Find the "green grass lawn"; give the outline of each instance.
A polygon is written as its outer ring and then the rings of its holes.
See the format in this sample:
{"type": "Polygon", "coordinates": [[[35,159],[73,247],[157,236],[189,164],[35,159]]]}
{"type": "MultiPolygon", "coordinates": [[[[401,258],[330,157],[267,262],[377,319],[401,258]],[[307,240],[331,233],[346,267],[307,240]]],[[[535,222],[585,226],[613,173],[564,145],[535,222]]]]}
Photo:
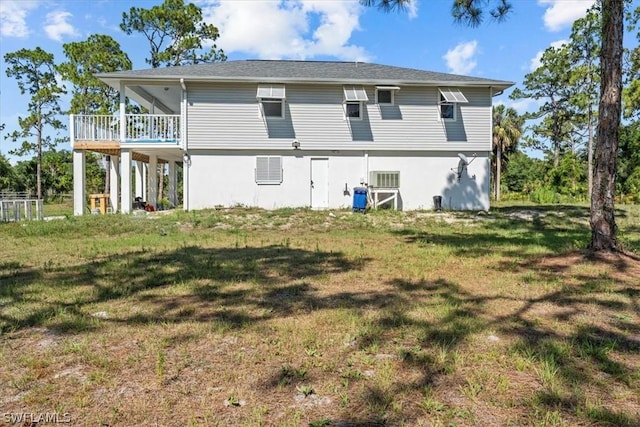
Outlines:
{"type": "MultiPolygon", "coordinates": [[[[446,426],[507,425],[572,426],[638,426],[640,414],[640,260],[631,255],[589,257],[582,251],[589,239],[588,206],[506,206],[485,215],[453,212],[374,212],[363,215],[345,211],[323,212],[285,209],[276,211],[246,209],[158,213],[146,216],[96,215],[42,222],[0,224],[0,407],[3,414],[54,413],[70,417],[72,425],[249,426],[446,426]]],[[[640,206],[617,207],[620,239],[626,251],[640,253],[640,206]]]]}
{"type": "Polygon", "coordinates": [[[56,216],[73,216],[73,201],[71,197],[70,197],[61,202],[45,202],[43,206],[44,215],[45,217],[56,216]]]}

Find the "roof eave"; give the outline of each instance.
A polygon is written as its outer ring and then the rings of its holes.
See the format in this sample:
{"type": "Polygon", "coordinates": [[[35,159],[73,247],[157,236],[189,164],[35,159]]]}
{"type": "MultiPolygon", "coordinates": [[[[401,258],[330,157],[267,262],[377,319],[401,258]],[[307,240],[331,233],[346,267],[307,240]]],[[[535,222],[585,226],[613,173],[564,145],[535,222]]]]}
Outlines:
{"type": "Polygon", "coordinates": [[[515,82],[495,80],[477,81],[433,80],[409,80],[379,79],[319,78],[248,77],[228,76],[189,76],[179,75],[157,76],[122,75],[116,76],[112,74],[97,74],[96,77],[110,86],[118,89],[121,81],[131,84],[142,84],[146,83],[159,84],[166,84],[179,82],[183,79],[185,83],[192,82],[220,82],[259,83],[304,83],[327,84],[348,84],[371,85],[410,86],[445,86],[468,87],[491,87],[499,90],[503,90],[513,86],[515,82]]]}

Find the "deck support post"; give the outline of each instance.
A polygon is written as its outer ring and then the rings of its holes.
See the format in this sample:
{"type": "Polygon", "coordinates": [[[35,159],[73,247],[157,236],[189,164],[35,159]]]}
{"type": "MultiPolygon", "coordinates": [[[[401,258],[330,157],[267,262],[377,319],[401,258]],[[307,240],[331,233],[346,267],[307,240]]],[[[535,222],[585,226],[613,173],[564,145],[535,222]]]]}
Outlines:
{"type": "Polygon", "coordinates": [[[85,172],[86,168],[85,153],[83,150],[73,150],[73,194],[74,216],[83,215],[85,206],[85,178],[86,180],[85,172]]]}
{"type": "Polygon", "coordinates": [[[122,149],[120,158],[121,168],[121,212],[124,214],[129,214],[132,210],[132,185],[131,180],[132,176],[131,171],[132,162],[131,155],[131,151],[126,149],[122,149]]]}
{"type": "Polygon", "coordinates": [[[114,213],[118,212],[119,188],[119,181],[120,167],[119,169],[120,158],[116,156],[111,156],[111,160],[110,165],[111,169],[110,174],[110,202],[113,214],[114,213]]]}
{"type": "Polygon", "coordinates": [[[157,155],[153,154],[149,155],[148,176],[148,181],[149,185],[148,192],[148,203],[157,209],[158,197],[158,184],[157,155]]]}
{"type": "Polygon", "coordinates": [[[170,160],[168,164],[168,195],[169,201],[174,208],[177,204],[177,172],[176,161],[170,160]]]}

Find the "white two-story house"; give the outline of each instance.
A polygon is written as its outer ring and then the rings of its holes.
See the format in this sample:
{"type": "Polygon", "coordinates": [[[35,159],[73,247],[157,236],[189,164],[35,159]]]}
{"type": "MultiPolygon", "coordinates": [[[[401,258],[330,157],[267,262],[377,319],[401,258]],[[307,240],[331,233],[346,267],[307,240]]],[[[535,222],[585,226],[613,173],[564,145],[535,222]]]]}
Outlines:
{"type": "Polygon", "coordinates": [[[283,207],[348,208],[353,202],[353,188],[367,187],[370,200],[377,206],[385,201],[398,209],[433,209],[435,196],[441,196],[443,209],[489,209],[490,158],[492,134],[492,98],[514,83],[510,82],[357,62],[283,61],[243,60],[187,66],[116,72],[98,75],[100,79],[121,92],[121,110],[118,116],[72,116],[70,129],[74,160],[74,195],[76,215],[86,212],[84,182],[84,152],[88,150],[112,155],[111,205],[122,213],[131,212],[134,197],[144,197],[151,205],[157,202],[158,177],[155,171],[159,163],[169,163],[169,196],[176,203],[176,170],[183,168],[183,209],[188,210],[240,205],[271,209],[283,207]],[[150,114],[136,115],[125,113],[126,97],[145,107],[150,114]]]}

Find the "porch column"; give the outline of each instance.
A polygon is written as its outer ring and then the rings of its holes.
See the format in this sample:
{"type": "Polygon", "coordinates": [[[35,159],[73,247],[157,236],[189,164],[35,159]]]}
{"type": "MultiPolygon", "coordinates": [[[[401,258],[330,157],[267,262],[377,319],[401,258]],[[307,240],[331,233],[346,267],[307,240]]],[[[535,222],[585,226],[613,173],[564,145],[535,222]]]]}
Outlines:
{"type": "Polygon", "coordinates": [[[149,185],[148,192],[148,198],[147,202],[157,209],[158,195],[158,182],[157,159],[157,155],[149,155],[148,176],[148,181],[149,185]]]}
{"type": "Polygon", "coordinates": [[[139,161],[136,161],[135,164],[136,173],[135,178],[135,197],[141,197],[144,201],[143,186],[143,177],[144,175],[143,162],[139,161]]]}
{"type": "Polygon", "coordinates": [[[85,196],[86,198],[85,189],[85,152],[82,150],[73,150],[73,193],[74,215],[83,215],[85,206],[85,196]]]}
{"type": "Polygon", "coordinates": [[[121,166],[121,213],[128,214],[132,212],[132,185],[131,180],[132,176],[131,171],[132,162],[131,155],[131,151],[129,150],[122,149],[120,158],[121,166]]]}
{"type": "Polygon", "coordinates": [[[170,160],[168,164],[168,197],[169,201],[174,208],[177,204],[177,174],[176,161],[170,160]]]}
{"type": "Polygon", "coordinates": [[[142,191],[141,195],[144,201],[146,201],[148,196],[148,174],[149,168],[147,163],[142,162],[141,170],[142,176],[141,185],[142,183],[142,191]]]}
{"type": "Polygon", "coordinates": [[[111,167],[110,176],[110,201],[113,213],[118,212],[119,188],[119,177],[120,167],[119,169],[120,158],[115,156],[111,156],[110,169],[111,167]]]}

